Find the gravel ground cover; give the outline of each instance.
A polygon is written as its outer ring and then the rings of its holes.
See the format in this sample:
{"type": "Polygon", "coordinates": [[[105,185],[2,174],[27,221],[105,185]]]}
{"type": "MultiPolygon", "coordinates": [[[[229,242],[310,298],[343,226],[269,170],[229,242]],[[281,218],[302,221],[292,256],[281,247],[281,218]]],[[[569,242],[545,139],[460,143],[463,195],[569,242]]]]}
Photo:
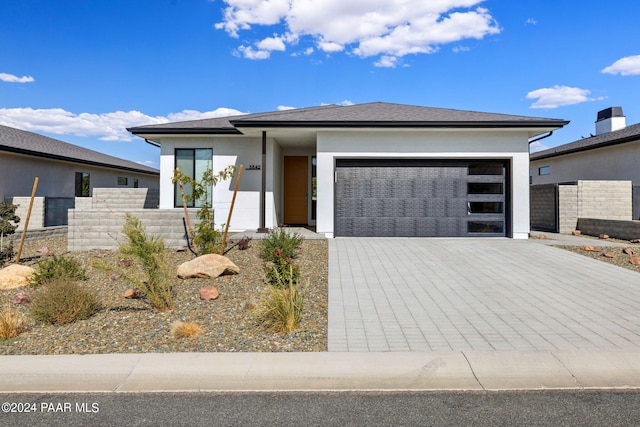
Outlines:
{"type": "MultiPolygon", "coordinates": [[[[327,312],[328,268],[326,240],[304,240],[296,263],[300,266],[303,286],[304,310],[300,329],[287,335],[265,332],[258,326],[251,312],[267,288],[256,241],[246,250],[232,249],[226,254],[240,269],[240,274],[224,276],[213,279],[175,279],[175,309],[170,312],[154,312],[144,300],[124,299],[123,292],[131,286],[116,274],[92,267],[94,261],[99,260],[114,264],[123,257],[115,251],[74,252],[70,254],[88,268],[88,278],[83,285],[96,291],[104,308],[89,319],[62,326],[47,325],[29,320],[28,329],[17,338],[9,340],[0,340],[0,354],[17,355],[125,353],[200,352],[283,352],[327,351],[327,312]],[[198,337],[175,339],[169,333],[175,321],[197,322],[204,330],[198,337]],[[214,286],[220,291],[220,298],[210,301],[200,300],[197,290],[206,286],[214,286]]],[[[66,252],[66,236],[26,242],[21,264],[35,266],[40,256],[37,250],[45,246],[58,255],[66,252]]],[[[166,250],[167,261],[174,269],[183,262],[193,258],[192,253],[166,250]]],[[[18,291],[33,292],[28,287],[10,290],[0,290],[0,306],[6,307],[18,291]]],[[[28,318],[27,306],[16,306],[28,318]]]]}
{"type": "Polygon", "coordinates": [[[584,247],[589,245],[589,241],[585,239],[585,246],[574,246],[558,245],[557,247],[567,250],[601,261],[605,262],[635,271],[640,273],[640,265],[635,265],[629,262],[632,257],[640,257],[640,244],[629,244],[627,247],[633,250],[634,255],[629,255],[623,252],[624,248],[617,246],[610,246],[594,247],[594,250],[585,250],[584,247]]]}

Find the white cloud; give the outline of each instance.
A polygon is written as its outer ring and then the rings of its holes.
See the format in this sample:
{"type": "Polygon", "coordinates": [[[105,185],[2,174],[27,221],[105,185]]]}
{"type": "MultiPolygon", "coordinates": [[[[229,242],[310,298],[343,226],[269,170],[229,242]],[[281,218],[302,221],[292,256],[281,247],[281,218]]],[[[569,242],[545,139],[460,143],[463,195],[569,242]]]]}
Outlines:
{"type": "Polygon", "coordinates": [[[26,76],[20,77],[10,74],[6,73],[0,73],[0,81],[2,81],[12,83],[28,83],[33,82],[36,80],[34,78],[30,76],[26,76]]]}
{"type": "Polygon", "coordinates": [[[591,92],[586,89],[556,85],[550,88],[542,88],[529,92],[526,96],[527,99],[538,99],[529,108],[536,108],[553,109],[558,107],[577,104],[585,102],[598,100],[604,98],[590,98],[589,96],[591,92]]]}
{"type": "Polygon", "coordinates": [[[537,25],[537,21],[533,18],[528,18],[525,22],[526,25],[537,25]]]}
{"type": "Polygon", "coordinates": [[[601,71],[602,73],[619,74],[623,76],[636,75],[640,75],[640,54],[635,56],[623,57],[601,71]]]}
{"type": "Polygon", "coordinates": [[[378,61],[374,62],[374,66],[384,68],[394,68],[397,66],[398,62],[398,58],[393,56],[389,56],[383,55],[378,61]]]}
{"type": "Polygon", "coordinates": [[[277,107],[277,111],[283,111],[295,109],[296,107],[281,105],[277,107]]]}
{"type": "Polygon", "coordinates": [[[126,112],[120,111],[100,114],[84,113],[76,114],[60,108],[48,109],[16,108],[0,108],[0,124],[29,131],[40,131],[60,135],[65,134],[86,137],[97,137],[101,140],[110,141],[130,141],[134,136],[126,131],[127,127],[182,121],[220,117],[243,114],[237,110],[225,108],[219,108],[213,111],[203,112],[192,110],[186,110],[176,113],[172,113],[165,116],[149,116],[137,111],[130,111],[126,112]]]}
{"type": "Polygon", "coordinates": [[[470,51],[470,48],[466,46],[456,46],[452,48],[452,51],[455,53],[465,52],[470,51]]]}
{"type": "Polygon", "coordinates": [[[238,47],[238,52],[247,59],[258,60],[268,59],[270,56],[270,50],[262,50],[260,49],[256,50],[249,46],[245,46],[243,45],[238,47]]]}
{"type": "MultiPolygon", "coordinates": [[[[302,37],[310,37],[318,49],[327,52],[345,51],[361,57],[377,56],[400,57],[408,54],[435,53],[441,45],[458,42],[467,39],[481,39],[488,35],[500,33],[500,28],[488,9],[478,6],[484,0],[440,0],[434,1],[412,0],[225,0],[226,6],[223,21],[216,24],[216,28],[224,29],[233,37],[238,37],[238,32],[249,30],[256,26],[278,26],[283,30],[282,35],[275,34],[271,39],[278,40],[284,44],[292,44],[302,37]]],[[[241,46],[245,57],[255,59],[269,57],[256,52],[276,50],[264,45],[266,39],[259,42],[253,47],[241,46]]]]}

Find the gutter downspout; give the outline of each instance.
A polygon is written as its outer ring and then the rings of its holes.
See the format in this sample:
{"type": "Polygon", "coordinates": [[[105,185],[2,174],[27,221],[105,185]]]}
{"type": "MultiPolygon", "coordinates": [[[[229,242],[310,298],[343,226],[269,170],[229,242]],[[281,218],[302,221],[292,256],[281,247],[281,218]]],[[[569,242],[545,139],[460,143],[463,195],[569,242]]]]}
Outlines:
{"type": "Polygon", "coordinates": [[[549,133],[540,137],[533,139],[534,140],[529,140],[528,143],[529,145],[534,142],[536,142],[549,137],[553,135],[554,131],[549,131],[549,133]]]}

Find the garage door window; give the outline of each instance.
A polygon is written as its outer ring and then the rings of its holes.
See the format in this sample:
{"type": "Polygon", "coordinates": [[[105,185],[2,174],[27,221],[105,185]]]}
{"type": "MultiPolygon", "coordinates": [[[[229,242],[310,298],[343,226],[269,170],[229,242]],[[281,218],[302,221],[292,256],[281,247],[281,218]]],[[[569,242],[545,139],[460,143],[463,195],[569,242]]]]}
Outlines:
{"type": "Polygon", "coordinates": [[[468,221],[468,233],[488,233],[495,234],[504,233],[504,221],[468,221]]]}
{"type": "Polygon", "coordinates": [[[503,206],[504,206],[503,202],[468,202],[468,213],[472,214],[475,213],[503,213],[503,206]]]}
{"type": "Polygon", "coordinates": [[[471,182],[467,184],[467,194],[503,194],[503,183],[485,183],[471,182]]]}
{"type": "Polygon", "coordinates": [[[503,175],[504,167],[502,163],[498,162],[495,163],[491,162],[481,162],[477,163],[470,163],[468,167],[468,175],[492,175],[501,176],[503,175]]]}

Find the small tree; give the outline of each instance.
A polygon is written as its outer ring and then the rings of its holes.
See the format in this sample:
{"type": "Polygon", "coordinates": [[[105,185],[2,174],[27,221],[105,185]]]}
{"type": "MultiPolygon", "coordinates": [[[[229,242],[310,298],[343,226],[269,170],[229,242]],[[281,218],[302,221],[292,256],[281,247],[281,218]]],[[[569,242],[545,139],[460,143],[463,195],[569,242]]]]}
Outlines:
{"type": "Polygon", "coordinates": [[[182,185],[188,185],[191,189],[191,194],[185,194],[185,199],[190,202],[199,202],[200,206],[196,216],[200,221],[193,232],[193,240],[196,250],[199,254],[218,253],[218,247],[221,243],[221,232],[215,229],[211,193],[213,188],[220,181],[230,179],[234,174],[236,169],[234,165],[230,165],[215,175],[211,167],[208,166],[199,182],[175,168],[172,182],[182,185]]]}
{"type": "Polygon", "coordinates": [[[4,237],[9,235],[14,234],[20,219],[15,213],[17,205],[0,202],[0,266],[2,266],[6,259],[10,259],[14,253],[13,245],[10,243],[5,248],[4,241],[4,237]]]}

